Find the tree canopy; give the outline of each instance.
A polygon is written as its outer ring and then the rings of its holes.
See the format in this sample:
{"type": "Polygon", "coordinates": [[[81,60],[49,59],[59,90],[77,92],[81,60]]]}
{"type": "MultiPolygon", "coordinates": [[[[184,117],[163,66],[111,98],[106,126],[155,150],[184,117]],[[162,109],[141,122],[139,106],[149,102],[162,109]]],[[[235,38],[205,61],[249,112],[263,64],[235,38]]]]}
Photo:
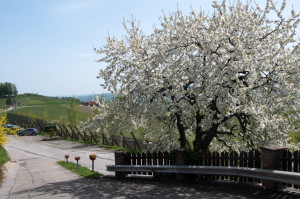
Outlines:
{"type": "Polygon", "coordinates": [[[18,92],[15,84],[7,82],[3,82],[5,83],[0,83],[0,97],[8,97],[17,96],[18,92]]]}
{"type": "MultiPolygon", "coordinates": [[[[284,17],[285,1],[280,5],[276,5],[272,0],[267,0],[264,9],[257,5],[236,1],[232,4],[225,0],[221,3],[213,2],[214,12],[210,15],[203,11],[197,12],[193,10],[186,16],[179,10],[166,16],[161,17],[161,24],[154,27],[152,35],[145,35],[134,20],[129,23],[123,22],[127,34],[121,40],[108,35],[106,46],[94,50],[103,57],[98,62],[105,62],[107,68],[100,70],[99,77],[104,79],[103,87],[114,93],[118,93],[117,102],[113,107],[118,109],[109,111],[111,118],[118,119],[120,124],[131,123],[135,127],[144,127],[153,130],[157,135],[157,143],[165,135],[176,132],[180,142],[180,147],[186,147],[186,135],[194,137],[193,147],[195,151],[206,151],[209,147],[221,149],[248,149],[270,144],[287,145],[288,131],[296,129],[293,123],[299,116],[299,39],[296,34],[296,29],[299,22],[299,14],[292,10],[290,16],[284,17]]],[[[96,122],[104,115],[93,118],[96,122]]]]}

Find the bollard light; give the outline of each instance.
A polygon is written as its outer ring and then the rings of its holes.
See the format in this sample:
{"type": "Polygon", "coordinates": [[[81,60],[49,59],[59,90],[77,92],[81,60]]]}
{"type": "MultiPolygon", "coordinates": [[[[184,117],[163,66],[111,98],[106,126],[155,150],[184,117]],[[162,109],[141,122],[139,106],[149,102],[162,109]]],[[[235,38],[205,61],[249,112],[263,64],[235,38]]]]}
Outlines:
{"type": "Polygon", "coordinates": [[[92,172],[94,172],[94,161],[96,158],[96,154],[90,154],[89,157],[91,161],[92,159],[92,172]]]}
{"type": "Polygon", "coordinates": [[[69,155],[67,154],[66,153],[65,157],[67,164],[68,162],[69,155]]]}
{"type": "Polygon", "coordinates": [[[80,156],[76,156],[75,159],[77,162],[77,169],[78,167],[78,161],[80,160],[80,156]]]}

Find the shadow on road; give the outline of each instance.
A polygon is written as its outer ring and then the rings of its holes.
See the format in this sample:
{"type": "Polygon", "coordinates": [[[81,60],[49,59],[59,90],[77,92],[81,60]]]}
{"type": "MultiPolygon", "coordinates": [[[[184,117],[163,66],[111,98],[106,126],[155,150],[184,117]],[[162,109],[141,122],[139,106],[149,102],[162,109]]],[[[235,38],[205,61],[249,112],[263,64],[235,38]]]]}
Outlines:
{"type": "Polygon", "coordinates": [[[81,178],[76,180],[54,183],[28,190],[14,193],[17,195],[30,195],[35,197],[33,198],[42,198],[44,193],[54,196],[59,195],[66,194],[71,198],[141,198],[145,199],[160,198],[172,199],[177,198],[210,198],[214,199],[227,198],[253,198],[257,199],[262,198],[266,199],[267,198],[281,199],[286,198],[300,198],[300,193],[284,192],[274,192],[260,188],[255,186],[228,182],[185,183],[169,181],[159,181],[152,179],[142,179],[130,178],[119,180],[121,179],[109,178],[101,178],[98,180],[90,180],[81,178]]]}
{"type": "Polygon", "coordinates": [[[53,141],[62,140],[58,137],[45,137],[40,140],[42,141],[53,141]]]}

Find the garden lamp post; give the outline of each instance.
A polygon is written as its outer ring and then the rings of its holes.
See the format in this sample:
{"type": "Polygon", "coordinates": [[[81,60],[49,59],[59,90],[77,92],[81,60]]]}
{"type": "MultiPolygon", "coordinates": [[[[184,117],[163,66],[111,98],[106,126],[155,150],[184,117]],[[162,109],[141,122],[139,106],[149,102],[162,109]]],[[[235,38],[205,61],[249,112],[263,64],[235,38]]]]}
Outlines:
{"type": "Polygon", "coordinates": [[[76,156],[75,159],[77,162],[77,169],[78,167],[78,161],[80,160],[80,156],[76,156]]]}
{"type": "Polygon", "coordinates": [[[92,159],[92,172],[94,172],[94,161],[96,158],[96,154],[91,154],[89,157],[91,161],[92,159]]]}
{"type": "Polygon", "coordinates": [[[69,155],[67,154],[66,153],[65,157],[67,164],[68,162],[69,155]]]}

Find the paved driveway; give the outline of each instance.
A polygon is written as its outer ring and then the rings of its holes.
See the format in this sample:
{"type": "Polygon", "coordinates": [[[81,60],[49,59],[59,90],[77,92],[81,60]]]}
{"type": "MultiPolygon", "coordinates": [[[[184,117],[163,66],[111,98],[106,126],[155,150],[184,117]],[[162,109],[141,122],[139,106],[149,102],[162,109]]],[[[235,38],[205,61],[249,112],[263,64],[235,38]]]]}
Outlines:
{"type": "Polygon", "coordinates": [[[121,180],[111,177],[114,173],[107,172],[105,165],[114,163],[114,157],[112,152],[93,146],[59,140],[45,140],[40,136],[29,136],[16,138],[10,137],[11,141],[5,147],[10,154],[12,159],[11,163],[7,164],[7,176],[0,190],[0,198],[8,198],[12,199],[17,198],[39,198],[43,199],[54,198],[141,198],[145,199],[152,198],[167,198],[171,199],[180,198],[255,198],[300,198],[300,193],[284,192],[274,192],[266,190],[256,186],[229,182],[211,182],[189,183],[176,182],[168,180],[159,180],[151,178],[129,178],[121,180]],[[57,165],[55,161],[63,160],[65,154],[70,154],[70,161],[75,162],[74,157],[77,155],[81,156],[80,164],[91,167],[91,162],[88,158],[89,153],[97,153],[97,158],[95,165],[95,170],[105,174],[106,178],[101,178],[97,180],[91,180],[82,178],[57,165]]]}
{"type": "MultiPolygon", "coordinates": [[[[10,141],[8,143],[5,147],[11,157],[11,163],[7,164],[7,176],[0,190],[0,198],[32,198],[34,191],[37,187],[45,186],[53,183],[70,181],[71,180],[81,179],[81,178],[56,164],[56,161],[60,160],[64,160],[64,155],[69,153],[70,157],[68,161],[75,162],[74,157],[79,155],[81,158],[79,162],[82,165],[91,168],[91,161],[89,158],[89,154],[94,153],[98,156],[95,162],[95,170],[96,170],[106,175],[114,174],[114,173],[106,171],[106,165],[110,164],[114,164],[114,155],[112,151],[107,150],[92,145],[88,145],[61,140],[47,138],[40,136],[27,136],[19,137],[9,136],[10,141]]],[[[43,198],[49,194],[45,193],[39,196],[43,198]]],[[[63,194],[63,196],[68,198],[69,195],[63,194]]]]}

